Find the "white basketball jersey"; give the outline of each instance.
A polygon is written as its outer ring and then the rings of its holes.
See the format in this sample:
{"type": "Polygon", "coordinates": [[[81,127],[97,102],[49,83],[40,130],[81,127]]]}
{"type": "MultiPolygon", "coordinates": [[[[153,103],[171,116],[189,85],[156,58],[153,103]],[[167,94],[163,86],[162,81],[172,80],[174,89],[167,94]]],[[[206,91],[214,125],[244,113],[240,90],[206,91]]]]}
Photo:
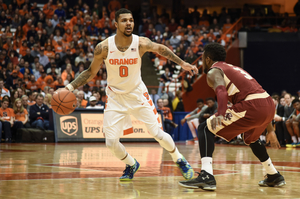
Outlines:
{"type": "Polygon", "coordinates": [[[108,37],[108,53],[107,57],[105,61],[107,72],[107,87],[117,93],[128,93],[138,87],[141,82],[141,59],[139,53],[139,36],[132,34],[132,42],[129,48],[124,52],[119,51],[115,43],[115,36],[108,37]]]}

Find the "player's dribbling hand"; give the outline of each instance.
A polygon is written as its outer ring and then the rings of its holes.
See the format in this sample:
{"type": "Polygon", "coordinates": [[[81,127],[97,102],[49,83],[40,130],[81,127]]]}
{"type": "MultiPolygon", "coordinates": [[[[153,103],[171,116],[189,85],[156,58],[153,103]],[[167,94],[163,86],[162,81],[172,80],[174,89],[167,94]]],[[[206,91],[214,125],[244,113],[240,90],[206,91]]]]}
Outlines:
{"type": "Polygon", "coordinates": [[[191,76],[196,75],[194,74],[198,74],[198,70],[197,67],[186,62],[183,62],[183,64],[181,66],[183,69],[189,72],[191,76]]]}
{"type": "Polygon", "coordinates": [[[60,88],[58,89],[53,93],[57,92],[55,93],[57,93],[64,90],[69,90],[65,88],[60,88]]]}
{"type": "Polygon", "coordinates": [[[270,143],[270,146],[273,148],[277,149],[281,148],[276,136],[275,132],[273,131],[269,132],[268,132],[266,136],[266,143],[270,143]]]}
{"type": "Polygon", "coordinates": [[[217,126],[221,126],[222,124],[222,122],[224,118],[222,115],[218,115],[220,116],[213,117],[211,120],[211,127],[214,131],[215,130],[217,126]]]}

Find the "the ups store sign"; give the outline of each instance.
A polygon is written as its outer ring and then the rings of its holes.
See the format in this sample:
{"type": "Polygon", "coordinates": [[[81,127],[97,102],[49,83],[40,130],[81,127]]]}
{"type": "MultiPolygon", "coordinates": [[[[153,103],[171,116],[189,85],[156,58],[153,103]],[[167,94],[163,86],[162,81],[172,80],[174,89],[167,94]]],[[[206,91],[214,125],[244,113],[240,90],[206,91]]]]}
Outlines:
{"type": "MultiPolygon", "coordinates": [[[[98,110],[77,109],[69,115],[64,116],[54,113],[53,115],[54,125],[54,129],[57,142],[64,142],[68,141],[72,142],[81,141],[104,141],[103,126],[103,113],[98,110]]],[[[135,141],[154,141],[153,137],[149,134],[147,129],[144,123],[137,120],[131,115],[132,127],[130,123],[127,128],[132,128],[131,134],[121,136],[122,140],[135,141]]],[[[127,129],[124,129],[125,133],[127,129]]]]}

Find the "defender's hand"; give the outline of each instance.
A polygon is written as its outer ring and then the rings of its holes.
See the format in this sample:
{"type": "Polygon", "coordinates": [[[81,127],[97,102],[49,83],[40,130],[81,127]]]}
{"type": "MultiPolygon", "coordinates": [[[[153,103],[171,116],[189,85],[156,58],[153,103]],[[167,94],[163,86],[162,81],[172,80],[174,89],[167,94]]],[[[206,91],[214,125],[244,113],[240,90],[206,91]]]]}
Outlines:
{"type": "Polygon", "coordinates": [[[181,66],[184,70],[188,71],[190,74],[191,75],[193,76],[194,74],[198,74],[198,70],[197,67],[185,62],[183,62],[183,64],[181,66]]]}
{"type": "Polygon", "coordinates": [[[270,143],[270,146],[273,148],[277,149],[281,148],[281,147],[277,139],[276,135],[274,131],[270,131],[272,132],[268,132],[266,136],[266,143],[270,143]]]}
{"type": "Polygon", "coordinates": [[[282,121],[282,117],[278,116],[280,115],[275,114],[274,119],[276,122],[282,121]]]}
{"type": "Polygon", "coordinates": [[[216,128],[216,127],[220,125],[221,127],[222,123],[222,122],[224,118],[222,115],[221,115],[214,117],[211,121],[211,127],[214,131],[216,128]]]}
{"type": "Polygon", "coordinates": [[[184,117],[181,121],[181,122],[182,127],[186,121],[186,119],[184,117]]]}

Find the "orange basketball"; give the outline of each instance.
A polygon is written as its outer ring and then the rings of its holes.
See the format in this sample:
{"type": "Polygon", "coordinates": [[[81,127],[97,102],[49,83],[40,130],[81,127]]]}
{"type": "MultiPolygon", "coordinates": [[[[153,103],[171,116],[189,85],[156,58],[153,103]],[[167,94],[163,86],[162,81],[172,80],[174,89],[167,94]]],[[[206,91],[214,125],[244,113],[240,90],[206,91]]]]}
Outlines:
{"type": "Polygon", "coordinates": [[[67,90],[62,90],[62,91],[54,93],[52,98],[51,103],[52,108],[57,114],[62,115],[67,115],[71,113],[75,110],[77,104],[77,100],[75,95],[71,92],[67,90]]]}

